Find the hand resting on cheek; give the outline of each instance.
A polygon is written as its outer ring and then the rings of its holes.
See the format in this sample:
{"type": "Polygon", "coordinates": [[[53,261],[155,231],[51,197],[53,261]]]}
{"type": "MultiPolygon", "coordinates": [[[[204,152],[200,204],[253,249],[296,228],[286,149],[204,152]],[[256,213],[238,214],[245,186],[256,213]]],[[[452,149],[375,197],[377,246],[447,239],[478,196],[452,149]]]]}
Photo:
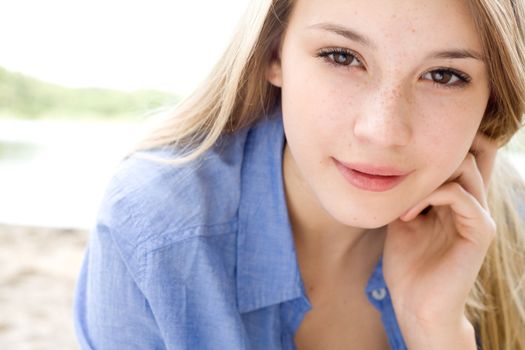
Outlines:
{"type": "Polygon", "coordinates": [[[389,287],[401,328],[412,329],[416,328],[433,334],[437,324],[441,332],[446,331],[457,332],[465,328],[467,324],[464,311],[469,292],[476,279],[490,245],[496,233],[496,225],[489,212],[486,195],[497,149],[497,145],[484,136],[478,133],[470,150],[459,167],[446,182],[388,226],[383,258],[385,279],[389,287]],[[432,323],[432,329],[425,328],[432,323]]]}

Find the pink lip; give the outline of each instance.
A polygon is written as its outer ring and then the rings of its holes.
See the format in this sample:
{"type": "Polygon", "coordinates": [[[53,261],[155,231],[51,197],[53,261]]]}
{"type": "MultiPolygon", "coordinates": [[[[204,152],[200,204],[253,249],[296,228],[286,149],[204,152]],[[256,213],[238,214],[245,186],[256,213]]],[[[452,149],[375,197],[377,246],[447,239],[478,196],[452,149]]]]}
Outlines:
{"type": "Polygon", "coordinates": [[[403,181],[409,173],[391,167],[362,164],[352,164],[340,162],[334,158],[335,164],[345,179],[357,188],[368,191],[377,192],[382,192],[393,188],[403,181]]]}

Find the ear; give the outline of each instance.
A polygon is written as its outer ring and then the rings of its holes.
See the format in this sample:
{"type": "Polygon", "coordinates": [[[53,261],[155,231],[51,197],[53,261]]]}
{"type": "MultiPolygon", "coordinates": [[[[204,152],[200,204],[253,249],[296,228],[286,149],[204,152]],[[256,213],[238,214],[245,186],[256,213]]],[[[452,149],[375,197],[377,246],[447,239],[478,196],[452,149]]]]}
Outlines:
{"type": "Polygon", "coordinates": [[[266,79],[273,85],[277,87],[282,87],[282,70],[280,54],[280,50],[276,50],[269,65],[268,66],[266,72],[266,79]]]}

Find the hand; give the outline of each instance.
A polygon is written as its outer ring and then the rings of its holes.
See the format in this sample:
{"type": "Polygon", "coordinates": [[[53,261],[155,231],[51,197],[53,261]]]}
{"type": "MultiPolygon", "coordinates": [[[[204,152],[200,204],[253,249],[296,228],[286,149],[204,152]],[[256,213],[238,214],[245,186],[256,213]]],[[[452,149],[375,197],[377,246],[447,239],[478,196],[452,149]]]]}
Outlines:
{"type": "Polygon", "coordinates": [[[496,233],[496,226],[488,210],[486,194],[498,145],[478,133],[471,149],[455,173],[441,186],[395,221],[388,225],[383,256],[383,269],[385,280],[389,288],[399,324],[408,344],[414,329],[429,331],[438,330],[442,333],[459,334],[459,328],[464,329],[465,320],[464,311],[467,297],[474,284],[489,247],[496,233]],[[428,213],[419,215],[427,206],[432,206],[428,213]]]}

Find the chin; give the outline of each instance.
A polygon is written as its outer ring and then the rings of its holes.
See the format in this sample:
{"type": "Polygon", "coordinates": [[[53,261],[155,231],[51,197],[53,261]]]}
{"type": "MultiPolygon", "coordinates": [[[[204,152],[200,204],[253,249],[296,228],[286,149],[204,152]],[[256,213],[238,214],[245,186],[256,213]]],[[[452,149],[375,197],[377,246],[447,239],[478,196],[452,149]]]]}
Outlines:
{"type": "Polygon", "coordinates": [[[384,210],[371,210],[367,212],[363,212],[362,210],[353,210],[349,211],[348,211],[335,212],[337,213],[331,212],[332,216],[339,222],[347,226],[366,229],[376,229],[384,226],[396,220],[401,214],[394,213],[394,215],[374,215],[374,212],[379,213],[384,213],[384,210]]]}

